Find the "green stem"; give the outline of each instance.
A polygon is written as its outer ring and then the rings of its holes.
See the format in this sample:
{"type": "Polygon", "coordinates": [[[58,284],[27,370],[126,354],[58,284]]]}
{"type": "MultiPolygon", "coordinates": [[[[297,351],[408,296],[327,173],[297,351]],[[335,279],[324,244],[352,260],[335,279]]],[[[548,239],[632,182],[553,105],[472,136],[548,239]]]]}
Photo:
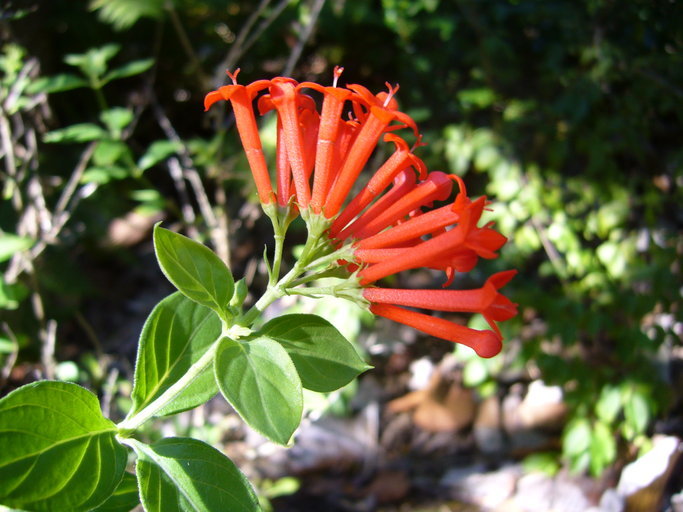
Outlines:
{"type": "MultiPolygon", "coordinates": [[[[276,283],[270,283],[265,293],[249,310],[236,320],[237,324],[244,326],[251,326],[261,313],[272,303],[286,294],[287,290],[298,277],[304,272],[321,249],[322,245],[327,243],[323,236],[326,227],[323,222],[313,223],[308,223],[308,236],[301,255],[291,270],[276,283]]],[[[278,235],[287,228],[289,222],[281,223],[277,220],[277,216],[273,215],[266,210],[267,214],[271,217],[276,235],[276,253],[274,259],[272,273],[273,281],[278,277],[282,257],[282,242],[278,241],[278,235]]]]}
{"type": "Polygon", "coordinates": [[[339,260],[352,260],[354,249],[349,245],[345,245],[339,249],[314,260],[307,264],[304,270],[309,271],[316,267],[326,266],[330,264],[335,263],[339,260]]]}

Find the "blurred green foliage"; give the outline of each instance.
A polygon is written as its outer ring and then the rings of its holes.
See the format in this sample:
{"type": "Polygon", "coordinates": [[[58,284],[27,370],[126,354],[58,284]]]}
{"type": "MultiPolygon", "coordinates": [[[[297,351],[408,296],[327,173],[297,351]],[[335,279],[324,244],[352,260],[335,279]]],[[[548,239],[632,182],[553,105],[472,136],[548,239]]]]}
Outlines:
{"type": "MultiPolygon", "coordinates": [[[[500,0],[386,0],[371,2],[328,0],[316,19],[311,1],[270,2],[183,0],[23,1],[0,8],[2,46],[0,91],[3,125],[3,200],[0,209],[0,264],[6,277],[9,257],[44,242],[48,245],[17,278],[0,281],[2,325],[0,359],[23,347],[22,358],[38,359],[40,332],[51,317],[67,326],[94,291],[77,265],[89,249],[105,262],[127,257],[102,253],[106,225],[143,204],[146,212],[168,211],[206,239],[215,227],[211,216],[236,216],[243,199],[254,195],[228,116],[202,113],[202,95],[223,83],[223,66],[242,67],[241,82],[281,74],[309,23],[317,24],[294,69],[293,78],[329,82],[334,64],[345,65],[343,80],[381,90],[385,81],[400,83],[400,105],[418,121],[428,146],[418,151],[430,167],[465,175],[472,194],[488,194],[493,201],[489,216],[510,239],[494,269],[515,268],[521,272],[505,291],[520,305],[520,316],[505,325],[507,363],[564,390],[571,409],[563,440],[563,456],[573,469],[598,474],[632,446],[644,448],[656,422],[681,406],[681,397],[668,388],[668,364],[681,343],[681,290],[683,150],[683,25],[680,2],[589,0],[574,1],[500,0]],[[39,176],[48,212],[58,212],[70,175],[86,159],[77,184],[82,193],[68,223],[49,241],[44,230],[19,228],[31,203],[31,176],[39,176]],[[202,210],[171,177],[169,158],[198,173],[216,207],[202,210]],[[198,214],[182,216],[188,202],[198,214]],[[36,310],[36,293],[45,305],[36,310]]],[[[491,394],[503,363],[466,359],[466,382],[491,394]]],[[[247,266],[247,256],[236,256],[235,266],[247,266]]],[[[555,467],[541,456],[542,465],[555,467]]]]}

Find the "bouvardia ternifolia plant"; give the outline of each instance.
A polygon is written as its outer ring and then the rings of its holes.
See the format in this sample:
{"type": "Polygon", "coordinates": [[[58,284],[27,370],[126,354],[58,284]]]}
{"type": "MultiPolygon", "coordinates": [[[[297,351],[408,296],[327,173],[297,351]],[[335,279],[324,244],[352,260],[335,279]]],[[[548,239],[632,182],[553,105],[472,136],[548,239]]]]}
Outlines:
{"type": "Polygon", "coordinates": [[[516,315],[516,306],[498,291],[515,275],[513,270],[493,274],[479,289],[459,290],[449,288],[456,273],[473,270],[479,258],[493,259],[506,239],[489,224],[477,225],[487,203],[485,198],[470,199],[461,178],[438,171],[430,172],[412,151],[422,143],[415,122],[397,107],[395,86],[376,95],[359,85],[337,86],[342,69],[336,67],[332,87],[280,77],[239,86],[236,74],[229,74],[234,83],[207,94],[205,108],[221,100],[229,101],[263,209],[273,222],[275,246],[268,267],[268,287],[249,309],[242,307],[248,292],[243,281],[234,282],[230,269],[206,246],[156,225],[153,244],[161,270],[178,291],[163,300],[151,311],[140,337],[130,412],[118,425],[102,415],[96,395],[75,384],[44,380],[23,386],[0,400],[0,504],[29,511],[131,510],[139,501],[147,511],[258,511],[258,498],[247,479],[223,452],[192,438],[165,438],[150,444],[140,439],[140,429],[148,420],[197,407],[220,392],[250,427],[276,443],[289,446],[303,414],[302,389],[328,393],[340,388],[369,368],[339,331],[322,317],[306,314],[284,315],[262,323],[265,308],[284,295],[344,297],[383,317],[414,327],[427,334],[471,347],[480,357],[492,357],[502,349],[502,337],[496,323],[516,315]],[[422,267],[446,272],[442,289],[400,289],[378,286],[382,278],[422,267]],[[273,183],[260,140],[256,116],[273,110],[277,113],[277,145],[273,183]],[[300,256],[287,272],[282,267],[283,246],[288,225],[300,214],[309,232],[300,256]],[[350,193],[381,138],[396,148],[355,195],[350,193]],[[491,329],[475,330],[424,311],[482,313],[491,329]],[[416,142],[412,148],[396,132],[411,130],[416,142]],[[131,451],[135,457],[135,475],[126,471],[131,451]]]}

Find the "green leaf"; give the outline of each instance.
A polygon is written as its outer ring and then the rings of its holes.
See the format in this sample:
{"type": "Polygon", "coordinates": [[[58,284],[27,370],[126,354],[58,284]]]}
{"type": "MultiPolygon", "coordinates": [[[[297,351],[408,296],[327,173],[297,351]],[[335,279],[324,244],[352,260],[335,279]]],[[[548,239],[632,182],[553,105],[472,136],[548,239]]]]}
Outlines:
{"type": "Polygon", "coordinates": [[[139,494],[136,476],[125,471],[123,478],[113,495],[108,498],[104,503],[91,512],[128,512],[140,504],[139,494]]]}
{"type": "Polygon", "coordinates": [[[64,73],[48,77],[41,77],[34,81],[27,87],[28,94],[47,93],[52,93],[65,91],[88,86],[88,82],[74,74],[64,73]]]}
{"type": "Polygon", "coordinates": [[[105,501],[115,490],[122,478],[127,461],[127,450],[115,440],[116,426],[101,414],[99,402],[94,394],[75,384],[51,381],[41,381],[21,387],[0,400],[0,502],[7,506],[37,511],[67,510],[72,511],[89,510],[105,501]]]}
{"type": "Polygon", "coordinates": [[[9,354],[18,350],[18,344],[13,340],[4,337],[0,337],[0,354],[9,354]]]}
{"type": "Polygon", "coordinates": [[[591,441],[591,429],[589,421],[585,418],[574,418],[565,428],[563,439],[563,452],[565,456],[575,456],[588,451],[591,441]]]}
{"type": "Polygon", "coordinates": [[[31,238],[19,236],[11,233],[4,233],[0,232],[0,263],[9,260],[15,253],[27,250],[32,246],[34,242],[31,238]]]}
{"type": "Polygon", "coordinates": [[[115,107],[101,112],[100,119],[103,122],[114,139],[120,139],[122,130],[130,124],[134,117],[133,112],[129,109],[121,107],[115,107]]]}
{"type": "Polygon", "coordinates": [[[616,457],[616,452],[617,448],[614,434],[606,424],[598,420],[593,427],[593,433],[590,445],[590,465],[591,473],[595,476],[599,476],[606,467],[613,463],[616,457]]]}
{"type": "Polygon", "coordinates": [[[331,392],[344,386],[361,373],[370,368],[360,357],[350,342],[328,321],[316,315],[304,314],[293,314],[275,318],[264,325],[259,334],[274,340],[284,347],[295,365],[304,388],[320,392],[331,392]]]}
{"type": "MultiPolygon", "coordinates": [[[[221,333],[221,322],[211,310],[188,299],[180,293],[174,293],[160,302],[154,309],[146,321],[141,333],[135,370],[134,386],[132,393],[133,405],[129,417],[136,413],[157,398],[187,372],[188,368],[204,355],[221,333]]],[[[206,372],[201,374],[178,396],[157,414],[168,415],[198,406],[217,394],[218,390],[211,371],[208,367],[206,372]]]]}
{"type": "Polygon", "coordinates": [[[102,83],[105,84],[113,80],[127,77],[139,74],[149,69],[154,63],[154,59],[143,59],[130,62],[107,73],[103,79],[102,83]]]}
{"type": "Polygon", "coordinates": [[[99,126],[91,123],[80,123],[46,133],[43,139],[45,143],[56,143],[85,142],[101,139],[107,137],[107,132],[99,126]]]}
{"type": "Polygon", "coordinates": [[[560,467],[557,460],[558,456],[557,454],[545,452],[546,453],[535,453],[528,456],[524,459],[522,465],[525,473],[538,472],[543,473],[549,476],[554,476],[559,471],[560,467]]]}
{"type": "Polygon", "coordinates": [[[120,180],[129,176],[129,171],[122,167],[111,165],[112,166],[100,167],[89,167],[83,174],[80,181],[83,184],[89,183],[104,184],[108,183],[114,180],[120,180]]]}
{"type": "Polygon", "coordinates": [[[619,387],[606,385],[602,389],[596,405],[595,410],[597,417],[605,423],[610,424],[616,419],[617,415],[621,409],[622,401],[620,388],[619,387]]]}
{"type": "Polygon", "coordinates": [[[141,17],[146,17],[159,18],[163,13],[164,0],[146,0],[141,2],[140,0],[92,0],[89,6],[90,10],[99,10],[98,18],[103,21],[112,25],[117,30],[122,30],[130,27],[141,17]]]}
{"type": "Polygon", "coordinates": [[[482,109],[491,106],[496,100],[496,94],[492,89],[486,88],[475,88],[473,89],[465,89],[458,92],[457,97],[460,102],[466,107],[474,107],[482,109]]]}
{"type": "Polygon", "coordinates": [[[113,165],[118,160],[127,152],[129,152],[128,146],[121,141],[108,139],[102,139],[97,144],[93,156],[93,161],[96,167],[105,167],[113,165]]]}
{"type": "Polygon", "coordinates": [[[167,140],[160,140],[152,143],[142,157],[138,160],[138,167],[143,171],[148,169],[180,150],[181,146],[179,142],[167,140]]]}
{"type": "Polygon", "coordinates": [[[232,274],[226,265],[215,253],[205,246],[186,237],[160,227],[156,225],[154,231],[154,245],[158,262],[162,270],[170,282],[174,284],[179,291],[192,300],[214,310],[223,318],[227,315],[227,307],[233,293],[234,285],[232,274]]]}
{"type": "Polygon", "coordinates": [[[112,43],[98,48],[93,48],[82,54],[69,54],[63,59],[67,64],[78,67],[84,75],[95,81],[106,72],[107,66],[107,61],[117,54],[120,49],[120,45],[112,43]]]}
{"type": "Polygon", "coordinates": [[[136,468],[142,501],[147,512],[204,511],[217,510],[247,512],[260,510],[257,498],[249,482],[229,458],[214,448],[203,442],[188,438],[165,438],[151,445],[147,445],[134,440],[128,440],[138,454],[138,459],[136,468]]]}
{"type": "Polygon", "coordinates": [[[476,387],[483,383],[488,379],[490,375],[488,367],[481,359],[478,358],[472,359],[466,362],[463,371],[463,384],[467,387],[476,387]]]}
{"type": "Polygon", "coordinates": [[[248,288],[244,278],[235,282],[234,293],[231,299],[230,304],[231,307],[240,308],[244,302],[248,294],[248,288]]]}
{"type": "Polygon", "coordinates": [[[645,396],[636,389],[632,393],[629,399],[624,402],[624,415],[626,438],[633,439],[638,435],[644,433],[650,419],[650,410],[645,396]]]}
{"type": "Polygon", "coordinates": [[[214,364],[215,377],[221,392],[249,426],[280,445],[286,445],[300,423],[303,409],[302,386],[294,364],[283,347],[269,338],[261,337],[250,341],[238,342],[225,337],[220,342],[214,364]]]}

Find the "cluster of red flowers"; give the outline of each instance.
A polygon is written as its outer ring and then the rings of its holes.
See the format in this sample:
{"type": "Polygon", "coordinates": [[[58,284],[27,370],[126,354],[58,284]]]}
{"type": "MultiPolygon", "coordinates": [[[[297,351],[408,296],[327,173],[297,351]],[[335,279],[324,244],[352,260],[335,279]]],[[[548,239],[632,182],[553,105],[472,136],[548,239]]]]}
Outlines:
{"type": "Polygon", "coordinates": [[[237,84],[237,72],[228,74],[234,83],[207,94],[205,101],[206,109],[219,100],[231,100],[238,130],[262,203],[287,206],[292,200],[300,210],[329,219],[328,237],[336,244],[352,243],[355,249],[353,268],[359,268],[360,285],[373,313],[413,327],[434,336],[469,346],[483,357],[490,357],[501,351],[502,337],[496,323],[516,316],[517,306],[498,291],[517,272],[513,270],[498,273],[490,277],[482,288],[473,290],[427,290],[393,289],[370,286],[385,277],[405,270],[425,267],[445,271],[450,284],[456,272],[469,272],[480,258],[492,259],[507,239],[488,225],[477,227],[486,203],[485,196],[471,201],[460,177],[436,171],[430,172],[405,141],[395,134],[396,130],[410,128],[420,146],[420,137],[413,119],[399,110],[394,96],[398,88],[387,85],[388,91],[374,95],[364,87],[356,84],[339,87],[337,83],[343,68],[336,67],[330,88],[309,82],[300,83],[285,77],[257,81],[245,86],[237,84]],[[261,115],[274,109],[277,114],[276,192],[274,192],[259,135],[254,109],[254,100],[265,88],[268,92],[258,97],[257,106],[261,115]],[[345,205],[352,188],[382,137],[395,144],[395,151],[374,173],[365,186],[345,205]],[[482,313],[492,330],[475,330],[453,322],[409,309],[404,306],[437,311],[482,313]],[[433,202],[448,200],[455,182],[459,189],[453,203],[432,209],[433,202]],[[319,112],[315,99],[301,91],[307,89],[322,93],[322,105],[319,112]]]}

